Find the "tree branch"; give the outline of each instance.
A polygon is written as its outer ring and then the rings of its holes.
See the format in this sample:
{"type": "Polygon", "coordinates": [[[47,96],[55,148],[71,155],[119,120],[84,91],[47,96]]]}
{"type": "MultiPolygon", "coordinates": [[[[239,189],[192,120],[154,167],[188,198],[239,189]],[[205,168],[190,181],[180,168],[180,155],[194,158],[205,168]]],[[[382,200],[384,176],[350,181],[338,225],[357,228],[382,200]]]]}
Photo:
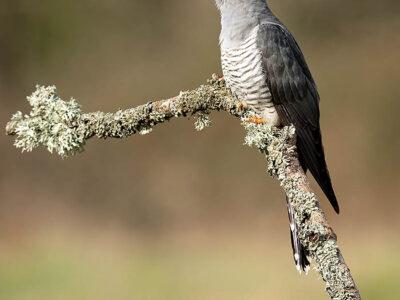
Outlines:
{"type": "Polygon", "coordinates": [[[362,299],[337,244],[337,239],[324,214],[315,195],[311,190],[308,180],[299,164],[296,148],[295,130],[293,126],[279,128],[247,121],[256,115],[241,102],[234,98],[226,87],[223,80],[214,75],[207,83],[192,91],[182,92],[174,98],[152,102],[130,109],[113,113],[83,113],[75,100],[64,101],[57,95],[55,87],[39,87],[31,96],[27,98],[32,107],[30,114],[23,116],[21,112],[16,113],[6,127],[7,134],[15,136],[15,146],[23,151],[30,151],[43,145],[51,152],[55,152],[65,158],[83,150],[86,140],[94,136],[101,138],[125,138],[136,133],[145,134],[150,132],[155,125],[169,120],[174,117],[196,116],[196,129],[200,130],[209,125],[209,112],[223,110],[240,119],[247,132],[245,143],[258,148],[266,157],[269,174],[279,181],[294,209],[296,222],[299,228],[301,242],[308,251],[326,285],[326,289],[331,298],[337,300],[362,299]]]}

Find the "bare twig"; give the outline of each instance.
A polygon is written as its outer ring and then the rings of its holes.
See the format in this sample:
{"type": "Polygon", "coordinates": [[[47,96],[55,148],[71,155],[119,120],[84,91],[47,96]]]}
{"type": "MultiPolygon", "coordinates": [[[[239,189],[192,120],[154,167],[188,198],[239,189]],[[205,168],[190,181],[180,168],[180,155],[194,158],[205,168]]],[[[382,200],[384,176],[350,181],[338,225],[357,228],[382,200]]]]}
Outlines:
{"type": "Polygon", "coordinates": [[[214,75],[207,83],[192,91],[182,92],[174,98],[152,102],[130,109],[113,113],[82,113],[75,99],[65,102],[58,97],[55,87],[38,87],[35,93],[27,99],[33,108],[30,114],[23,116],[21,112],[16,113],[6,127],[7,134],[16,136],[15,146],[25,151],[30,151],[37,147],[42,146],[64,157],[70,156],[82,151],[86,140],[95,136],[99,138],[124,138],[136,133],[145,134],[150,132],[155,125],[162,123],[174,117],[197,116],[196,127],[199,131],[209,124],[208,116],[211,111],[222,110],[240,118],[247,131],[246,144],[257,147],[266,156],[269,174],[279,181],[296,213],[296,222],[299,228],[301,242],[308,251],[326,285],[326,289],[332,300],[362,299],[338,247],[336,236],[330,227],[315,195],[311,190],[306,176],[301,168],[297,157],[294,126],[275,128],[265,124],[258,124],[247,121],[254,113],[247,109],[243,103],[234,98],[225,86],[224,81],[214,75]]]}

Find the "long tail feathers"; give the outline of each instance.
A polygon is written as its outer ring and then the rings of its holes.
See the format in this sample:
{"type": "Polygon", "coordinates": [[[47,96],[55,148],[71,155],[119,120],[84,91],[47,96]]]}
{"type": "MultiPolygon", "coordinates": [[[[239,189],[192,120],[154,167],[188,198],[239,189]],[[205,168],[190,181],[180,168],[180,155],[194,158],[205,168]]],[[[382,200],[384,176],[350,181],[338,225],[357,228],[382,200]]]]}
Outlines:
{"type": "Polygon", "coordinates": [[[294,210],[289,201],[287,197],[286,197],[288,212],[289,219],[290,223],[290,230],[291,240],[293,251],[294,260],[296,265],[297,270],[301,273],[303,270],[307,275],[310,265],[310,263],[307,257],[307,255],[306,251],[301,243],[299,238],[298,235],[298,231],[297,226],[295,221],[294,210]]]}
{"type": "Polygon", "coordinates": [[[320,130],[319,128],[303,127],[305,128],[299,128],[297,132],[298,138],[297,145],[299,153],[299,160],[304,170],[310,170],[310,171],[325,194],[336,212],[339,213],[339,205],[333,189],[327,165],[325,159],[320,130]]]}

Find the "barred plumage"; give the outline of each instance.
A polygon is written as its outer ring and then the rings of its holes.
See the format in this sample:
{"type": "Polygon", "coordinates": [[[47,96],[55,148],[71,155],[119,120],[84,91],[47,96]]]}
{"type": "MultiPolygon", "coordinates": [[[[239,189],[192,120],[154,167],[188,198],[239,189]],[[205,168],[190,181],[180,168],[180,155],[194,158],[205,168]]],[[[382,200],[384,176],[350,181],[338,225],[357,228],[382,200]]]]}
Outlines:
{"type": "Polygon", "coordinates": [[[262,67],[262,53],[258,50],[257,41],[258,27],[255,27],[247,39],[237,47],[229,48],[224,48],[221,44],[221,58],[224,77],[227,84],[235,95],[244,101],[271,124],[275,126],[279,124],[279,120],[277,112],[272,102],[272,96],[268,87],[265,73],[262,67]]]}

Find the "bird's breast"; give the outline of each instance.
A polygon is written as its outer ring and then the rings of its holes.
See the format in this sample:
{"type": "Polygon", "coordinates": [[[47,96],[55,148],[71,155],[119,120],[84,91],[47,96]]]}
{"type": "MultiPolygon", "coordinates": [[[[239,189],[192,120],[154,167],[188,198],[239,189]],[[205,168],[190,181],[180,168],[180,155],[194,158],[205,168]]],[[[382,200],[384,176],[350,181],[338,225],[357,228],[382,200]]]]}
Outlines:
{"type": "Polygon", "coordinates": [[[251,32],[247,39],[246,39],[236,47],[226,48],[221,43],[221,58],[223,74],[227,85],[238,98],[244,101],[258,113],[264,117],[273,125],[278,125],[279,121],[277,113],[272,101],[272,96],[268,87],[266,74],[263,69],[262,58],[262,54],[257,44],[257,38],[258,28],[251,32]]]}

